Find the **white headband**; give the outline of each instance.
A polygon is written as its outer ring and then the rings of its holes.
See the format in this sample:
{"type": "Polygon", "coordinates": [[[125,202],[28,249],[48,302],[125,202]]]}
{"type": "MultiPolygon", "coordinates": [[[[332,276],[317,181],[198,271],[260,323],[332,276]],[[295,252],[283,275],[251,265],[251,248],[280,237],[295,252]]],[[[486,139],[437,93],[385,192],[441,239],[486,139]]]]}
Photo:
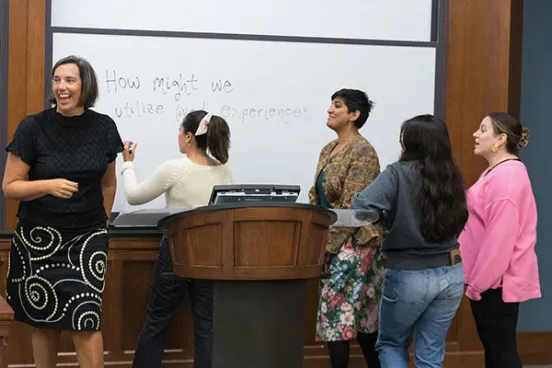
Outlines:
{"type": "Polygon", "coordinates": [[[205,115],[205,116],[201,121],[195,134],[195,136],[197,136],[202,135],[207,133],[210,122],[212,115],[213,114],[209,113],[205,115]]]}

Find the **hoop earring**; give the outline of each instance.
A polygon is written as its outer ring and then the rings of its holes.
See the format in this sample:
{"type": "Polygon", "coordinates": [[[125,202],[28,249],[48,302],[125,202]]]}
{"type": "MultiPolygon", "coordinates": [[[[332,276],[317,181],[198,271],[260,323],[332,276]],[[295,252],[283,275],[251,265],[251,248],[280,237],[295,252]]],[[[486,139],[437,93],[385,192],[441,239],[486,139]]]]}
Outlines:
{"type": "Polygon", "coordinates": [[[493,144],[490,149],[493,153],[496,153],[498,151],[498,147],[497,144],[493,144]]]}

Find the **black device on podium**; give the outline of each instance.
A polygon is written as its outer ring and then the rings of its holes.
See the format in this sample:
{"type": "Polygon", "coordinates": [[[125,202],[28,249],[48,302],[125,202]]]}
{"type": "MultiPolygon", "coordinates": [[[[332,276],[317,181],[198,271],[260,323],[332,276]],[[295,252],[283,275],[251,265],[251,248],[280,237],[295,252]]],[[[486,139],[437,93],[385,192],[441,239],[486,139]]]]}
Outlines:
{"type": "Polygon", "coordinates": [[[209,203],[211,205],[230,203],[275,202],[280,202],[295,203],[300,193],[300,186],[296,185],[283,185],[261,184],[235,184],[231,185],[214,185],[209,203]]]}

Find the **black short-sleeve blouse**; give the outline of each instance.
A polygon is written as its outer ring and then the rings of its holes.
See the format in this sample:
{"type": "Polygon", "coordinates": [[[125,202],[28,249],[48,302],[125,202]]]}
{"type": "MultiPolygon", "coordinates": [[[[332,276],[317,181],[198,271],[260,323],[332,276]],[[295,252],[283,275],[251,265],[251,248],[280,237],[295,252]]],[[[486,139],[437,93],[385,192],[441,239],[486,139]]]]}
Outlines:
{"type": "Polygon", "coordinates": [[[107,219],[103,204],[101,180],[108,166],[123,149],[123,144],[115,123],[110,117],[88,109],[81,116],[65,117],[52,108],[37,114],[26,117],[19,125],[11,142],[7,145],[6,150],[19,157],[30,166],[29,180],[43,180],[61,178],[77,182],[79,186],[79,191],[67,200],[48,195],[34,200],[19,202],[18,219],[37,224],[66,229],[86,228],[103,225],[107,219]]]}

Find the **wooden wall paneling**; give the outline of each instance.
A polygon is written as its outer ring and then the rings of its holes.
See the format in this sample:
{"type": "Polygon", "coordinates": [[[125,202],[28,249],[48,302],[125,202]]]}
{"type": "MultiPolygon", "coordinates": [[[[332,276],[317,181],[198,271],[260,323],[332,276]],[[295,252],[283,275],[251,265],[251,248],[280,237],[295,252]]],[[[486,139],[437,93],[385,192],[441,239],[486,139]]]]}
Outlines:
{"type": "Polygon", "coordinates": [[[21,119],[25,116],[26,110],[27,45],[27,0],[9,0],[9,22],[8,45],[9,49],[8,54],[8,88],[9,92],[8,97],[8,138],[12,137],[15,130],[21,119]]]}
{"type": "MultiPolygon", "coordinates": [[[[27,5],[27,0],[10,0],[8,8],[9,14],[8,43],[8,100],[7,104],[8,108],[7,115],[7,142],[11,139],[16,128],[21,120],[26,114],[27,60],[27,26],[28,18],[27,5]]],[[[14,230],[16,221],[15,215],[17,211],[18,202],[13,200],[7,200],[5,205],[6,209],[6,230],[14,230]]],[[[4,167],[4,163],[2,163],[2,168],[4,167]]]]}
{"type": "Polygon", "coordinates": [[[27,76],[26,81],[27,85],[26,114],[32,114],[43,110],[45,101],[44,91],[45,69],[45,42],[46,20],[46,1],[42,0],[28,0],[27,55],[27,76]]]}
{"type": "MultiPolygon", "coordinates": [[[[507,111],[519,116],[520,93],[522,14],[523,0],[449,0],[449,19],[447,57],[446,118],[452,141],[453,150],[462,170],[467,184],[471,185],[475,182],[486,165],[484,161],[473,155],[473,135],[485,114],[494,111],[507,111]]],[[[482,347],[478,339],[468,300],[465,297],[455,319],[457,324],[456,331],[460,351],[481,351],[482,347]]]]}
{"type": "Polygon", "coordinates": [[[482,1],[462,1],[450,0],[449,5],[449,22],[447,52],[446,118],[452,142],[453,150],[462,170],[467,182],[470,184],[484,166],[480,161],[476,166],[473,159],[473,150],[468,143],[470,139],[471,132],[475,131],[474,127],[479,123],[484,110],[481,106],[484,99],[484,93],[481,83],[485,76],[483,66],[484,51],[483,38],[485,17],[481,9],[482,1]]]}
{"type": "MultiPolygon", "coordinates": [[[[44,106],[44,57],[45,23],[45,0],[9,0],[9,6],[8,85],[8,118],[7,135],[8,141],[12,138],[16,128],[22,119],[27,115],[41,111],[44,106]]],[[[6,229],[12,231],[15,227],[18,202],[13,200],[6,200],[6,229]]]]}
{"type": "MultiPolygon", "coordinates": [[[[114,238],[112,242],[112,249],[109,254],[103,316],[106,362],[115,363],[124,367],[129,367],[132,360],[134,347],[144,319],[149,292],[149,283],[157,255],[158,238],[138,238],[137,249],[132,248],[132,238],[120,239],[114,238]],[[120,319],[120,328],[112,327],[116,318],[120,319]],[[121,243],[126,245],[128,249],[122,249],[121,243]],[[115,271],[117,266],[122,271],[115,271]]],[[[189,305],[189,300],[185,300],[175,319],[167,347],[165,358],[167,367],[191,367],[191,360],[193,352],[192,320],[189,305]]],[[[309,299],[308,303],[309,317],[305,322],[307,326],[305,341],[305,367],[310,368],[326,367],[328,363],[327,351],[324,343],[316,342],[314,336],[317,305],[317,280],[310,280],[308,289],[309,299]]],[[[519,333],[520,351],[526,363],[549,363],[551,356],[547,343],[552,337],[551,333],[519,333]]],[[[478,346],[473,348],[464,344],[460,345],[455,342],[456,338],[449,338],[445,366],[453,368],[469,366],[473,368],[483,367],[482,352],[478,346]]],[[[9,364],[33,364],[32,357],[26,353],[31,345],[31,327],[15,322],[8,340],[9,346],[18,348],[9,349],[9,364]]],[[[64,334],[60,359],[60,364],[76,362],[76,357],[72,348],[68,334],[64,334]]],[[[5,273],[10,242],[9,238],[0,239],[0,271],[5,273]]],[[[351,368],[365,367],[360,349],[355,344],[351,350],[351,368]]],[[[470,338],[477,342],[475,330],[470,338]]],[[[5,292],[4,284],[1,284],[1,293],[5,292]]],[[[459,319],[459,325],[466,322],[459,319]]],[[[464,309],[470,305],[463,304],[464,309]]]]}
{"type": "Polygon", "coordinates": [[[552,346],[552,333],[548,331],[546,332],[524,332],[518,333],[517,339],[518,345],[518,350],[522,361],[524,365],[548,365],[552,363],[552,349],[549,348],[552,346]]]}
{"type": "MultiPolygon", "coordinates": [[[[125,303],[123,292],[128,289],[131,285],[123,284],[124,280],[124,261],[118,251],[109,253],[108,265],[102,307],[102,332],[104,340],[104,347],[106,351],[115,352],[122,350],[122,336],[127,330],[128,323],[123,310],[125,303]]],[[[127,311],[131,313],[125,315],[130,317],[137,312],[133,311],[127,311]]],[[[143,306],[140,304],[136,304],[136,307],[143,306]]]]}
{"type": "Polygon", "coordinates": [[[9,247],[9,242],[7,239],[6,242],[8,245],[7,250],[2,250],[2,248],[0,248],[0,282],[0,296],[1,294],[4,298],[5,297],[6,283],[7,282],[6,277],[3,276],[7,274],[8,269],[9,247]]]}
{"type": "Polygon", "coordinates": [[[515,114],[519,114],[520,94],[522,12],[523,0],[449,0],[449,19],[447,55],[446,118],[450,131],[454,153],[458,160],[468,184],[473,184],[485,167],[483,160],[474,157],[472,133],[476,130],[485,114],[494,111],[509,111],[515,114]]]}
{"type": "MultiPolygon", "coordinates": [[[[484,52],[484,25],[485,19],[481,1],[458,1],[450,0],[449,5],[449,21],[447,55],[446,117],[451,137],[453,150],[467,182],[471,184],[479,171],[483,169],[483,162],[473,165],[473,151],[469,145],[470,137],[470,130],[475,131],[475,127],[481,117],[483,108],[481,106],[485,97],[483,87],[479,81],[484,81],[485,73],[483,66],[484,52]]],[[[468,300],[464,298],[455,318],[462,321],[456,331],[461,350],[482,350],[476,338],[468,338],[474,336],[475,326],[472,319],[468,300]]]]}
{"type": "MultiPolygon", "coordinates": [[[[8,0],[0,0],[0,147],[2,148],[6,145],[7,139],[6,135],[7,131],[7,96],[8,94],[7,85],[8,69],[7,71],[8,59],[8,22],[9,18],[8,9],[8,0]]],[[[6,213],[5,208],[5,198],[0,195],[0,231],[4,230],[6,213]]],[[[4,150],[0,148],[0,170],[1,172],[7,155],[4,150]]]]}
{"type": "Polygon", "coordinates": [[[523,50],[522,46],[523,34],[523,18],[524,1],[522,0],[512,1],[510,9],[510,21],[509,44],[510,46],[508,58],[509,62],[508,87],[508,98],[507,111],[509,112],[518,118],[520,118],[521,101],[522,71],[522,54],[523,50]]]}

